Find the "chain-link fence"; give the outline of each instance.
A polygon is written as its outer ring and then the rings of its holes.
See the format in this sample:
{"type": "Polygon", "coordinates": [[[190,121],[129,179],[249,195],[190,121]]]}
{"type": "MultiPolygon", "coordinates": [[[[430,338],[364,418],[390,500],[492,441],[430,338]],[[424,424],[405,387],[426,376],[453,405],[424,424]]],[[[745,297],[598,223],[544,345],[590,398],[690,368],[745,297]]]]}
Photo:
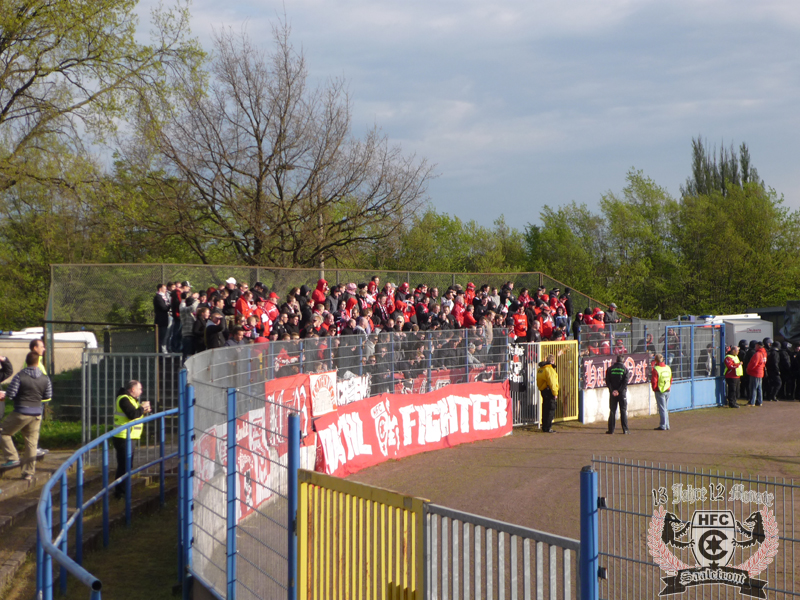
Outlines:
{"type": "MultiPolygon", "coordinates": [[[[304,285],[314,289],[319,278],[324,278],[331,284],[366,283],[374,276],[380,276],[381,286],[387,282],[400,283],[407,282],[413,287],[424,282],[429,288],[436,287],[442,292],[450,286],[459,285],[465,288],[470,281],[479,287],[485,284],[500,289],[506,282],[513,282],[516,295],[524,288],[532,290],[543,284],[549,290],[558,287],[563,294],[568,286],[539,272],[515,273],[455,273],[330,269],[284,269],[260,267],[168,264],[95,264],[91,265],[52,265],[51,270],[51,287],[47,316],[47,320],[126,323],[153,323],[153,297],[159,283],[189,281],[196,291],[218,286],[230,277],[246,282],[251,288],[258,282],[263,283],[266,289],[277,292],[284,299],[290,289],[304,285]]],[[[574,313],[585,308],[605,305],[573,289],[571,295],[574,313]]]]}

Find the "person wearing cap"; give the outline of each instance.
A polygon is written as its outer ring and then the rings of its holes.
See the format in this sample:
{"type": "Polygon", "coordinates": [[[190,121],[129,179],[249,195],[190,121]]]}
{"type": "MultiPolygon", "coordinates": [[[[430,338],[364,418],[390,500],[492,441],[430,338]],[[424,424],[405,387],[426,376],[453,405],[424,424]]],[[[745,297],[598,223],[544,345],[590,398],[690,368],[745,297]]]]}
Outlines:
{"type": "Polygon", "coordinates": [[[475,296],[475,284],[472,282],[468,282],[465,293],[465,300],[466,304],[471,304],[475,296]]]}
{"type": "Polygon", "coordinates": [[[212,349],[224,347],[226,341],[224,333],[225,331],[224,316],[220,311],[214,310],[206,323],[205,336],[205,343],[206,349],[212,349]]]}
{"type": "Polygon", "coordinates": [[[619,316],[617,312],[617,305],[612,302],[609,306],[603,317],[603,322],[613,324],[622,322],[619,316]]]}
{"type": "Polygon", "coordinates": [[[766,368],[767,376],[767,389],[765,393],[765,400],[777,402],[777,397],[781,387],[780,366],[780,344],[777,342],[773,342],[767,356],[766,368]]]}
{"type": "Polygon", "coordinates": [[[670,429],[668,411],[668,403],[672,380],[672,372],[670,367],[665,363],[663,355],[659,353],[655,355],[652,367],[651,378],[651,386],[654,391],[660,420],[659,426],[654,430],[664,431],[670,429]]]}
{"type": "Polygon", "coordinates": [[[727,403],[729,408],[738,408],[737,400],[739,396],[740,381],[744,371],[741,360],[738,358],[739,350],[739,346],[733,346],[726,355],[724,363],[725,369],[724,375],[726,387],[726,393],[727,403]]]}
{"type": "Polygon", "coordinates": [[[747,372],[749,376],[750,390],[750,401],[748,406],[762,406],[763,400],[763,380],[767,359],[767,355],[762,342],[755,342],[755,352],[750,359],[747,365],[747,372]]]}
{"type": "Polygon", "coordinates": [[[538,323],[539,321],[541,335],[543,339],[548,340],[552,338],[553,331],[555,327],[555,323],[551,315],[551,309],[549,305],[543,305],[541,313],[538,318],[538,323]]]}
{"type": "Polygon", "coordinates": [[[608,370],[606,376],[606,383],[609,390],[609,394],[610,412],[608,422],[607,434],[614,434],[615,430],[617,408],[619,408],[622,427],[624,435],[629,433],[627,414],[627,388],[629,376],[629,372],[624,363],[624,356],[618,355],[615,362],[608,370]]]}
{"type": "Polygon", "coordinates": [[[555,368],[555,355],[549,354],[546,359],[538,364],[537,377],[537,388],[539,389],[542,399],[542,404],[541,427],[543,432],[548,433],[557,433],[552,428],[553,419],[554,420],[559,391],[559,381],[558,374],[555,368]]]}

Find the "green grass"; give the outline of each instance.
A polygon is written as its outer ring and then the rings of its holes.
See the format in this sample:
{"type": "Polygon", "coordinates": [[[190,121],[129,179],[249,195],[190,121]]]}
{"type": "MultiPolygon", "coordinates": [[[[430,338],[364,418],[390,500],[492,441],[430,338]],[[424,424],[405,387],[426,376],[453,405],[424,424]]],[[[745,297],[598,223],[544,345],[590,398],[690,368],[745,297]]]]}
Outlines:
{"type": "MultiPolygon", "coordinates": [[[[89,553],[84,562],[84,567],[103,583],[102,597],[118,600],[174,600],[171,589],[177,582],[177,502],[174,498],[167,501],[166,506],[150,514],[134,516],[130,528],[120,527],[113,530],[109,547],[89,553]]],[[[67,594],[61,597],[69,600],[86,600],[90,591],[71,576],[68,581],[67,594]]]]}

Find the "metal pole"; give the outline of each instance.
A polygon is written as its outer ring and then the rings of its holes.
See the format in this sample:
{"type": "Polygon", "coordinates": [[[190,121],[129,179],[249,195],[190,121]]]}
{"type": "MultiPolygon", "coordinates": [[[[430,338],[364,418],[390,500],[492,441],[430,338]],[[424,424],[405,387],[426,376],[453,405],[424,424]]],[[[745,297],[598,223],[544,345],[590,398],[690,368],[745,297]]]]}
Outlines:
{"type": "Polygon", "coordinates": [[[193,467],[194,414],[195,396],[194,386],[189,385],[186,391],[186,416],[185,427],[186,471],[184,479],[184,516],[185,527],[183,536],[185,552],[184,563],[185,572],[181,574],[184,578],[183,591],[183,600],[189,600],[191,589],[190,583],[191,579],[193,532],[193,467]]]}
{"type": "Polygon", "coordinates": [[[131,506],[132,476],[131,472],[132,468],[132,450],[131,429],[130,427],[126,429],[125,448],[125,459],[126,471],[124,485],[125,483],[125,522],[127,527],[130,527],[131,521],[131,506]]]}
{"type": "Polygon", "coordinates": [[[599,600],[599,593],[598,567],[599,563],[599,529],[598,506],[598,476],[591,466],[584,466],[580,474],[580,527],[581,531],[580,544],[579,570],[581,595],[580,600],[599,600]]]}
{"type": "Polygon", "coordinates": [[[109,470],[108,443],[107,439],[103,441],[102,450],[102,475],[104,492],[103,497],[103,546],[108,547],[110,542],[109,535],[109,477],[108,468],[109,470]]]}
{"type": "Polygon", "coordinates": [[[80,513],[77,518],[76,523],[76,542],[75,559],[78,564],[82,566],[83,550],[83,518],[84,484],[83,455],[77,457],[76,470],[76,510],[80,513]]]}
{"type": "Polygon", "coordinates": [[[291,414],[288,418],[288,481],[287,485],[288,491],[288,521],[289,525],[288,532],[288,592],[287,596],[288,600],[297,600],[297,536],[298,482],[298,471],[300,463],[300,418],[298,414],[291,414]]]}
{"type": "Polygon", "coordinates": [[[226,534],[227,548],[226,578],[227,584],[226,600],[236,600],[236,554],[237,550],[236,529],[236,419],[236,398],[237,392],[235,388],[229,388],[227,400],[227,488],[226,492],[227,500],[227,530],[226,534]]]}
{"type": "MultiPolygon", "coordinates": [[[[60,480],[60,530],[63,534],[59,549],[67,555],[68,549],[68,535],[65,531],[67,527],[68,513],[68,508],[67,504],[68,498],[68,485],[66,471],[60,480]]],[[[60,568],[60,588],[62,596],[66,594],[67,582],[67,572],[63,564],[60,568]]]]}
{"type": "MultiPolygon", "coordinates": [[[[52,600],[53,596],[53,592],[52,588],[53,584],[52,557],[45,551],[44,556],[43,583],[43,596],[44,600],[52,600]]],[[[46,503],[45,516],[45,530],[44,534],[48,540],[52,540],[52,495],[48,494],[46,503]]]]}
{"type": "Polygon", "coordinates": [[[183,536],[185,524],[184,502],[185,502],[184,488],[185,482],[185,473],[187,466],[186,438],[185,431],[186,405],[186,391],[187,371],[184,367],[179,373],[179,387],[178,442],[179,461],[178,472],[178,583],[182,583],[185,570],[183,559],[185,550],[185,541],[183,536]]]}

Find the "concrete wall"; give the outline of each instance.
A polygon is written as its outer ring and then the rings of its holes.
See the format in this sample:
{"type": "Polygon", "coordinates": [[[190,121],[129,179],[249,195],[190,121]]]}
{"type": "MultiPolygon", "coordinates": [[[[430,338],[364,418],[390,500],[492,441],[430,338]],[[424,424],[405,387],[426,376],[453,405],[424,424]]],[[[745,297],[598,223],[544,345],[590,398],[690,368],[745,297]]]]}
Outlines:
{"type": "MultiPolygon", "coordinates": [[[[669,402],[669,408],[670,412],[721,405],[724,397],[724,381],[720,378],[711,378],[692,381],[683,381],[673,382],[669,402]]],[[[607,422],[609,415],[609,390],[604,387],[583,391],[583,402],[582,423],[588,423],[607,422]]],[[[657,414],[655,396],[649,384],[639,384],[628,387],[628,415],[631,417],[657,414]]]]}

